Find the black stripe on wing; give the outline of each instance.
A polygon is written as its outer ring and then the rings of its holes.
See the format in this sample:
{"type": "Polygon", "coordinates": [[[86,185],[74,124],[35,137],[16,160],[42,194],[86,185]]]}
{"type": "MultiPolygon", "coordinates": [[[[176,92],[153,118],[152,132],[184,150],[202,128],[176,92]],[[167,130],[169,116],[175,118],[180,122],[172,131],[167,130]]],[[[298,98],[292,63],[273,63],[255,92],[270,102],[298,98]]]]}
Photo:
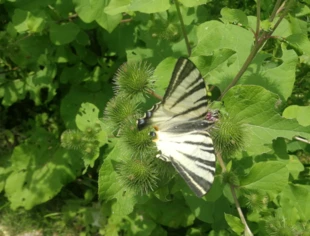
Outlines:
{"type": "Polygon", "coordinates": [[[173,160],[172,159],[172,163],[175,168],[195,194],[199,197],[201,197],[207,193],[211,187],[213,180],[208,180],[199,176],[190,170],[186,169],[187,168],[183,166],[178,163],[177,161],[173,160]]]}
{"type": "MultiPolygon", "coordinates": [[[[205,90],[205,84],[202,78],[201,77],[201,82],[191,89],[184,94],[180,97],[179,98],[178,100],[174,102],[172,106],[169,108],[173,108],[174,107],[185,99],[192,95],[194,93],[200,90],[206,91],[205,90]]],[[[199,99],[194,102],[195,103],[196,103],[200,100],[202,99],[199,99]]],[[[207,100],[206,95],[205,97],[206,99],[204,100],[207,100]]]]}
{"type": "Polygon", "coordinates": [[[146,112],[143,118],[138,119],[136,123],[137,125],[138,130],[141,130],[147,126],[151,117],[153,116],[154,112],[156,112],[156,110],[160,107],[161,103],[158,103],[154,105],[151,109],[146,112]]]}
{"type": "MultiPolygon", "coordinates": [[[[200,165],[196,165],[197,169],[203,168],[202,169],[207,171],[213,175],[215,174],[215,170],[212,169],[215,169],[215,161],[212,161],[198,157],[182,152],[179,151],[177,152],[184,156],[191,161],[192,161],[202,164],[200,165]]],[[[210,154],[213,154],[214,156],[213,152],[206,151],[210,154]]],[[[184,168],[186,168],[185,166],[184,168]]]]}
{"type": "MultiPolygon", "coordinates": [[[[174,68],[170,82],[163,99],[163,105],[167,99],[171,96],[182,82],[185,79],[189,76],[192,71],[197,70],[196,66],[190,61],[188,59],[184,58],[179,58],[174,68]]],[[[196,80],[195,78],[194,82],[196,80]]]]}

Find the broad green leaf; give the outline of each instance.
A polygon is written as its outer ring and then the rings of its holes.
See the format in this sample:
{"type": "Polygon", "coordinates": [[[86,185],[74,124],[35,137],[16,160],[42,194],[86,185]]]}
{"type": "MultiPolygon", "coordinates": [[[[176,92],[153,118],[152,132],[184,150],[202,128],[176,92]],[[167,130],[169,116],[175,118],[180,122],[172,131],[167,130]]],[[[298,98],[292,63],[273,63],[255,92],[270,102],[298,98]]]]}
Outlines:
{"type": "MultiPolygon", "coordinates": [[[[289,21],[288,20],[284,18],[273,33],[272,36],[277,37],[285,37],[285,38],[292,34],[292,33],[289,21]]],[[[272,27],[274,27],[275,24],[279,19],[277,16],[272,23],[272,27]]]]}
{"type": "MultiPolygon", "coordinates": [[[[208,56],[219,50],[228,49],[235,52],[226,62],[215,68],[211,71],[207,71],[206,80],[209,83],[218,86],[223,91],[231,82],[237,74],[248,56],[252,48],[253,39],[253,35],[247,30],[235,25],[228,25],[214,21],[210,21],[200,25],[197,29],[197,38],[199,39],[197,45],[193,51],[192,56],[208,56]]],[[[254,84],[262,86],[271,91],[279,94],[283,99],[287,99],[291,94],[295,80],[295,70],[297,62],[297,54],[292,50],[287,50],[283,44],[281,57],[274,59],[282,62],[281,64],[275,66],[273,60],[269,61],[272,56],[265,53],[258,53],[255,58],[247,70],[238,82],[241,84],[254,84]],[[256,70],[256,74],[252,72],[256,70]]]]}
{"type": "Polygon", "coordinates": [[[47,66],[42,70],[37,71],[36,73],[31,73],[26,79],[26,88],[29,93],[31,98],[35,103],[37,105],[48,102],[53,99],[56,94],[57,85],[56,81],[54,81],[56,74],[56,68],[55,64],[50,64],[52,65],[47,66]],[[47,95],[43,100],[41,97],[41,89],[45,89],[47,93],[47,95]]]}
{"type": "Polygon", "coordinates": [[[217,86],[223,91],[233,79],[238,72],[248,56],[252,47],[253,38],[253,34],[249,31],[238,26],[229,24],[229,25],[216,21],[209,21],[198,26],[197,31],[197,35],[198,41],[197,46],[193,49],[192,56],[208,56],[212,55],[214,51],[216,51],[224,49],[228,49],[235,52],[235,53],[226,64],[224,64],[209,73],[206,78],[209,83],[217,86]]]}
{"type": "Polygon", "coordinates": [[[96,19],[97,23],[103,28],[105,29],[110,33],[116,28],[122,19],[122,14],[110,15],[107,14],[102,11],[99,17],[97,18],[96,19]]]}
{"type": "Polygon", "coordinates": [[[63,24],[60,25],[56,24],[51,24],[50,31],[50,38],[52,42],[56,45],[62,45],[67,44],[71,42],[76,39],[77,34],[79,33],[80,29],[77,25],[71,22],[63,24]]]}
{"type": "Polygon", "coordinates": [[[228,214],[225,213],[225,218],[228,224],[233,231],[238,235],[242,235],[242,233],[244,230],[244,226],[239,218],[235,216],[228,214]]]}
{"type": "Polygon", "coordinates": [[[88,166],[93,167],[96,160],[99,156],[100,151],[100,147],[107,143],[107,135],[105,131],[101,129],[101,123],[98,117],[99,116],[99,112],[98,108],[94,105],[90,103],[82,103],[81,107],[76,117],[76,124],[79,129],[89,136],[91,133],[91,140],[86,140],[88,143],[85,148],[85,153],[83,156],[84,163],[86,168],[83,173],[87,170],[88,166]]]}
{"type": "Polygon", "coordinates": [[[132,0],[130,5],[128,8],[128,10],[133,11],[139,11],[145,13],[153,13],[162,12],[168,10],[170,6],[169,0],[147,0],[149,1],[141,0],[132,0]]]}
{"type": "Polygon", "coordinates": [[[92,89],[87,87],[87,83],[85,83],[84,86],[80,85],[76,86],[72,86],[70,90],[64,98],[62,99],[60,108],[61,116],[65,123],[66,127],[72,129],[76,128],[76,124],[75,119],[78,112],[80,108],[82,103],[87,102],[94,104],[96,107],[100,108],[102,116],[103,114],[103,110],[110,97],[111,97],[113,92],[111,88],[111,85],[103,83],[104,84],[96,83],[90,83],[97,89],[92,89]]]}
{"type": "Polygon", "coordinates": [[[55,4],[55,0],[21,0],[23,1],[15,0],[9,0],[6,2],[11,2],[12,4],[12,6],[10,7],[18,8],[30,11],[34,11],[34,9],[42,9],[49,5],[51,5],[55,4]]]}
{"type": "Polygon", "coordinates": [[[20,67],[23,68],[27,67],[27,72],[28,70],[36,72],[38,70],[38,66],[42,65],[45,66],[45,65],[52,66],[53,63],[51,61],[50,54],[53,50],[53,45],[50,41],[47,35],[42,36],[34,34],[36,35],[30,35],[27,37],[19,40],[18,44],[13,43],[7,46],[6,52],[10,59],[20,67]]]}
{"type": "Polygon", "coordinates": [[[187,227],[193,224],[195,217],[188,207],[186,205],[184,201],[185,200],[174,199],[173,201],[169,202],[162,202],[156,198],[153,198],[147,202],[144,206],[144,209],[147,209],[147,213],[158,223],[162,225],[167,226],[172,228],[187,227]]]}
{"type": "Polygon", "coordinates": [[[209,2],[211,2],[211,0],[179,0],[180,3],[187,7],[193,7],[201,5],[206,4],[209,2]]]}
{"type": "Polygon", "coordinates": [[[46,14],[45,11],[42,10],[34,14],[31,13],[28,18],[27,25],[30,31],[35,33],[38,32],[42,32],[46,26],[46,20],[48,19],[46,14]]]}
{"type": "Polygon", "coordinates": [[[290,173],[294,179],[298,179],[299,174],[305,169],[303,164],[300,161],[298,157],[291,155],[290,154],[289,159],[287,162],[287,166],[286,166],[290,173]]]}
{"type": "Polygon", "coordinates": [[[298,59],[296,52],[293,50],[287,50],[283,45],[282,50],[282,54],[281,58],[275,58],[283,62],[279,65],[274,65],[273,61],[268,62],[271,55],[265,54],[261,54],[257,55],[253,62],[249,67],[244,76],[240,79],[239,83],[245,84],[249,84],[258,85],[263,87],[279,95],[281,99],[286,100],[291,94],[293,90],[295,79],[295,74],[296,66],[298,59]],[[253,71],[259,71],[259,73],[253,73],[253,71]]]}
{"type": "Polygon", "coordinates": [[[271,150],[270,146],[266,146],[271,144],[273,139],[280,137],[291,139],[295,136],[298,135],[305,138],[310,139],[310,126],[304,127],[298,124],[297,120],[289,120],[282,117],[278,114],[277,109],[280,101],[277,95],[270,92],[259,86],[235,86],[229,90],[223,99],[226,109],[230,116],[243,123],[246,137],[246,145],[243,149],[250,155],[256,155],[267,152],[271,150]]]}
{"type": "Polygon", "coordinates": [[[177,59],[169,57],[162,61],[156,68],[154,72],[154,75],[156,79],[155,83],[156,87],[156,93],[160,95],[161,96],[163,96],[165,92],[169,82],[172,75],[173,69],[175,65],[177,59]]]}
{"type": "Polygon", "coordinates": [[[106,199],[110,200],[114,198],[115,198],[116,194],[121,191],[122,193],[126,191],[125,190],[118,179],[119,179],[118,175],[116,171],[116,167],[115,165],[123,159],[125,158],[125,154],[121,152],[120,142],[117,142],[113,149],[105,159],[99,171],[98,189],[99,199],[106,199]]]}
{"type": "Polygon", "coordinates": [[[98,24],[109,32],[112,32],[114,28],[118,25],[122,18],[122,14],[109,15],[105,13],[104,9],[109,5],[110,1],[108,0],[91,0],[93,1],[85,0],[74,0],[76,7],[75,9],[79,16],[84,22],[89,23],[93,21],[97,21],[98,24]]]}
{"type": "MultiPolygon", "coordinates": [[[[157,225],[153,220],[148,217],[145,217],[145,215],[143,211],[142,212],[138,212],[134,214],[127,218],[128,221],[130,225],[129,230],[129,232],[132,234],[130,235],[140,236],[151,235],[151,232],[155,229],[157,225]]],[[[164,231],[165,230],[160,230],[162,231],[164,231]]],[[[158,229],[159,231],[160,229],[160,228],[158,229]]]]}
{"type": "Polygon", "coordinates": [[[286,108],[283,113],[283,117],[287,118],[288,119],[296,119],[300,125],[305,126],[309,126],[310,124],[310,118],[309,120],[310,114],[310,106],[305,106],[291,105],[286,108]]]}
{"type": "Polygon", "coordinates": [[[85,65],[82,63],[76,63],[74,66],[70,67],[64,67],[61,73],[60,78],[60,82],[63,83],[68,83],[68,82],[73,85],[77,85],[81,83],[83,81],[89,79],[89,72],[85,65]]]}
{"type": "Polygon", "coordinates": [[[76,117],[76,123],[78,128],[82,131],[86,131],[87,128],[91,127],[95,124],[98,123],[99,110],[94,104],[90,103],[82,103],[78,113],[76,117]]]}
{"type": "Polygon", "coordinates": [[[262,191],[266,191],[272,194],[275,194],[283,189],[288,182],[288,177],[289,173],[284,162],[278,161],[267,161],[263,162],[255,163],[251,169],[248,175],[243,178],[240,178],[240,186],[243,188],[254,190],[262,191]]]}
{"type": "Polygon", "coordinates": [[[143,202],[143,197],[137,196],[133,191],[124,188],[124,186],[121,182],[119,177],[117,173],[117,163],[123,159],[128,158],[121,147],[120,142],[117,142],[113,149],[105,159],[99,171],[98,190],[99,198],[103,200],[114,200],[112,207],[113,214],[123,216],[130,214],[133,210],[135,205],[139,202],[143,202]]]}
{"type": "Polygon", "coordinates": [[[6,181],[5,191],[8,198],[11,203],[11,208],[16,209],[19,207],[30,209],[35,206],[51,199],[68,183],[76,179],[76,178],[81,172],[83,165],[81,157],[77,152],[67,151],[60,147],[58,139],[56,139],[48,132],[42,129],[33,130],[31,137],[25,143],[15,147],[11,159],[14,171],[10,174],[6,181]]]}
{"type": "Polygon", "coordinates": [[[0,86],[0,96],[2,99],[1,103],[2,103],[3,106],[9,106],[16,102],[17,101],[23,99],[26,95],[27,92],[25,88],[25,82],[21,79],[15,79],[17,80],[9,81],[4,85],[0,86]]]}
{"type": "Polygon", "coordinates": [[[95,0],[91,1],[87,0],[73,0],[73,3],[76,5],[75,10],[77,12],[79,16],[84,22],[89,23],[90,23],[98,18],[97,17],[102,13],[99,12],[103,12],[103,9],[107,6],[106,4],[106,0],[95,0]]]}
{"type": "Polygon", "coordinates": [[[132,0],[111,0],[109,4],[104,10],[104,12],[110,15],[113,15],[121,13],[129,11],[128,10],[128,6],[130,5],[131,1],[132,0]]]}
{"type": "Polygon", "coordinates": [[[12,17],[12,22],[16,31],[20,33],[23,33],[28,30],[28,26],[27,21],[29,16],[29,12],[20,9],[16,9],[12,17]]]}
{"type": "MultiPolygon", "coordinates": [[[[189,58],[192,60],[199,70],[203,77],[207,77],[209,72],[214,70],[222,66],[222,64],[226,62],[229,58],[235,54],[235,52],[229,49],[222,49],[216,50],[211,54],[213,55],[195,57],[189,58]]],[[[210,83],[211,82],[207,79],[206,78],[206,83],[210,83]]]]}
{"type": "Polygon", "coordinates": [[[247,26],[248,24],[248,20],[246,15],[242,10],[236,9],[230,9],[226,7],[221,9],[221,13],[222,17],[221,20],[226,23],[229,23],[242,24],[242,26],[247,26]]]}
{"type": "Polygon", "coordinates": [[[289,220],[290,216],[290,211],[291,213],[295,210],[298,213],[299,219],[306,222],[310,219],[310,205],[306,203],[310,202],[310,186],[304,185],[290,184],[285,188],[281,194],[280,203],[283,209],[283,212],[288,214],[286,215],[289,220]]]}
{"type": "Polygon", "coordinates": [[[187,204],[190,208],[197,218],[205,222],[212,224],[214,229],[222,229],[226,227],[226,223],[223,224],[225,221],[224,213],[231,213],[231,204],[226,197],[223,196],[223,186],[219,183],[220,179],[218,176],[215,183],[211,188],[210,192],[208,193],[202,198],[196,197],[192,191],[188,188],[186,188],[186,184],[177,187],[182,188],[182,192],[187,204]]]}

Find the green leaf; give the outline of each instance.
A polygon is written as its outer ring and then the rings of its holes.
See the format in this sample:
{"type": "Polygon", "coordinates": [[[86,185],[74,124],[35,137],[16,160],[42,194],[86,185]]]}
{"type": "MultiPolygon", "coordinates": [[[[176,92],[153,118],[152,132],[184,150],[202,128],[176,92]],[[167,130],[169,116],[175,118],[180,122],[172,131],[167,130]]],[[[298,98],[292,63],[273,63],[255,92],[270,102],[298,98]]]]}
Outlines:
{"type": "Polygon", "coordinates": [[[191,212],[189,208],[186,206],[184,201],[183,200],[175,199],[173,201],[169,202],[162,202],[156,198],[153,198],[147,202],[144,206],[145,209],[147,209],[147,213],[157,222],[162,225],[167,226],[173,228],[183,227],[187,227],[193,224],[195,217],[191,212]]]}
{"type": "MultiPolygon", "coordinates": [[[[140,236],[151,235],[151,232],[155,229],[157,225],[153,220],[148,217],[144,217],[145,215],[143,211],[139,212],[138,212],[130,217],[131,218],[128,217],[127,219],[130,225],[129,229],[130,235],[140,236]]],[[[164,234],[164,230],[162,229],[161,230],[164,234]]],[[[159,228],[156,230],[160,230],[160,226],[159,228]]]]}
{"type": "Polygon", "coordinates": [[[125,156],[122,148],[120,142],[117,142],[113,149],[105,159],[99,171],[98,190],[99,198],[103,200],[110,200],[115,199],[112,205],[112,212],[116,215],[124,216],[130,214],[133,210],[135,205],[139,202],[144,202],[143,197],[136,196],[136,194],[130,190],[124,188],[123,184],[121,182],[117,173],[117,163],[127,156],[125,156]]]}
{"type": "Polygon", "coordinates": [[[18,44],[13,43],[8,46],[7,51],[8,55],[12,61],[22,68],[26,67],[31,71],[37,71],[39,65],[44,65],[52,66],[51,58],[49,57],[51,52],[53,51],[52,45],[47,35],[42,36],[38,35],[29,35],[28,37],[24,38],[18,42],[18,44]]]}
{"type": "Polygon", "coordinates": [[[98,122],[99,109],[93,104],[91,103],[82,103],[79,112],[76,117],[76,123],[78,128],[82,131],[84,131],[88,128],[92,126],[98,122]]]}
{"type": "Polygon", "coordinates": [[[249,67],[244,76],[240,79],[239,83],[245,84],[249,84],[258,85],[263,87],[279,95],[281,99],[286,100],[291,94],[293,90],[295,79],[295,74],[296,66],[298,59],[296,52],[293,50],[287,50],[283,45],[281,48],[282,52],[282,56],[279,58],[274,58],[279,61],[283,62],[279,65],[274,66],[274,62],[272,61],[268,63],[268,59],[271,55],[266,54],[262,54],[257,55],[253,62],[249,67]],[[259,73],[253,73],[253,71],[259,71],[259,73]]]}
{"type": "Polygon", "coordinates": [[[296,119],[300,125],[305,126],[309,126],[310,124],[310,118],[309,120],[310,114],[310,106],[305,106],[291,105],[286,108],[283,113],[283,117],[287,118],[288,119],[296,119]]]}
{"type": "Polygon", "coordinates": [[[35,33],[40,32],[42,32],[46,26],[46,22],[47,16],[45,12],[46,11],[40,10],[42,11],[36,12],[36,14],[31,13],[28,18],[27,25],[30,31],[35,33]]]}
{"type": "Polygon", "coordinates": [[[56,68],[55,64],[47,65],[44,69],[40,70],[35,73],[31,74],[26,78],[26,88],[29,93],[31,98],[35,103],[37,105],[48,102],[52,100],[56,94],[57,85],[55,81],[54,80],[56,73],[56,68]],[[41,93],[41,89],[46,89],[47,93],[46,99],[42,100],[40,95],[41,93]]]}
{"type": "Polygon", "coordinates": [[[310,139],[310,126],[305,127],[300,126],[296,120],[289,120],[282,117],[278,114],[276,109],[280,102],[278,96],[258,86],[235,86],[229,90],[223,99],[226,109],[230,116],[243,123],[246,134],[246,140],[247,144],[244,149],[249,155],[256,155],[267,152],[271,150],[270,146],[266,146],[271,144],[273,139],[280,137],[291,139],[295,136],[298,135],[302,137],[310,139]]]}
{"type": "Polygon", "coordinates": [[[255,190],[265,191],[274,194],[281,191],[288,183],[288,177],[289,173],[287,167],[286,169],[286,164],[280,161],[267,161],[265,162],[255,163],[246,177],[240,179],[240,186],[243,188],[255,190]]]}
{"type": "Polygon", "coordinates": [[[113,15],[125,12],[129,11],[128,10],[128,8],[131,2],[131,0],[111,0],[108,6],[106,8],[105,6],[104,12],[110,15],[113,15]]]}
{"type": "Polygon", "coordinates": [[[248,20],[246,14],[242,11],[238,9],[230,9],[226,7],[224,8],[222,8],[221,13],[222,16],[221,20],[226,23],[229,23],[242,24],[242,26],[247,26],[248,24],[248,20]]]}
{"type": "Polygon", "coordinates": [[[310,218],[310,208],[309,204],[307,204],[310,200],[310,186],[300,185],[294,184],[290,184],[285,188],[281,194],[280,203],[283,209],[283,212],[287,214],[286,215],[287,219],[290,219],[290,216],[294,211],[298,213],[298,218],[303,221],[307,222],[310,218]]]}
{"type": "Polygon", "coordinates": [[[133,11],[139,11],[145,13],[153,13],[162,12],[168,10],[170,6],[169,0],[151,0],[147,1],[143,0],[132,0],[130,5],[128,8],[128,10],[133,11]]]}
{"type": "Polygon", "coordinates": [[[68,183],[74,180],[80,173],[81,168],[83,167],[82,160],[77,152],[67,151],[60,147],[58,140],[53,137],[50,133],[42,129],[32,131],[32,135],[25,143],[15,147],[11,158],[12,166],[14,170],[7,179],[5,189],[6,195],[11,203],[11,208],[16,209],[19,207],[30,209],[35,206],[51,199],[68,183]]]}
{"type": "MultiPolygon", "coordinates": [[[[206,81],[211,84],[218,86],[222,92],[228,85],[229,85],[241,68],[251,51],[253,40],[253,35],[246,29],[233,25],[228,25],[215,21],[210,21],[200,25],[197,29],[197,35],[198,41],[197,46],[193,49],[192,56],[208,56],[213,55],[214,52],[225,49],[228,49],[236,53],[226,60],[226,61],[210,71],[206,71],[207,73],[206,81]]],[[[257,54],[255,58],[247,70],[238,82],[241,84],[254,84],[262,86],[271,91],[279,94],[285,100],[291,95],[295,80],[295,71],[298,60],[297,55],[293,50],[287,50],[284,45],[281,47],[282,53],[280,58],[275,58],[269,62],[271,55],[264,53],[257,54]],[[283,62],[277,66],[274,66],[274,60],[283,62]],[[256,70],[256,74],[252,72],[256,70]]]]}
{"type": "Polygon", "coordinates": [[[113,149],[105,159],[99,171],[98,189],[99,199],[107,199],[109,200],[115,198],[116,194],[121,191],[122,193],[125,192],[121,184],[118,180],[119,178],[117,173],[115,163],[120,162],[123,157],[123,155],[121,147],[120,142],[117,142],[113,149]]]}
{"type": "Polygon", "coordinates": [[[87,102],[91,103],[98,107],[104,108],[109,99],[112,95],[111,85],[103,83],[104,84],[97,83],[92,84],[97,89],[88,89],[87,84],[75,86],[72,86],[70,90],[67,94],[62,100],[60,110],[62,119],[64,120],[66,127],[72,129],[76,128],[76,121],[75,123],[76,115],[80,108],[82,103],[87,102]]]}
{"type": "Polygon", "coordinates": [[[51,24],[50,29],[50,38],[52,42],[56,45],[62,45],[67,44],[71,42],[76,39],[77,34],[79,33],[80,29],[77,25],[71,22],[63,24],[60,25],[56,24],[51,24]]]}
{"type": "Polygon", "coordinates": [[[83,63],[76,63],[74,66],[70,67],[64,67],[64,68],[61,73],[60,78],[60,82],[62,83],[66,83],[70,82],[71,84],[76,85],[80,84],[83,80],[85,80],[89,78],[89,72],[83,63]]]}
{"type": "Polygon", "coordinates": [[[16,9],[12,17],[12,22],[16,31],[20,33],[22,33],[28,30],[28,26],[27,22],[29,14],[29,12],[20,9],[16,9]]]}
{"type": "Polygon", "coordinates": [[[244,226],[239,218],[235,216],[228,214],[225,213],[225,218],[228,224],[232,230],[236,233],[238,234],[236,235],[242,235],[242,233],[244,230],[244,226]]]}
{"type": "Polygon", "coordinates": [[[216,21],[208,21],[198,26],[197,31],[197,37],[198,39],[197,46],[193,49],[192,56],[208,56],[212,55],[214,51],[226,49],[236,52],[230,59],[227,63],[217,68],[209,73],[207,79],[208,82],[219,87],[222,90],[224,90],[232,80],[233,78],[238,72],[248,56],[252,48],[253,34],[249,31],[238,26],[229,24],[229,25],[216,21]]]}
{"type": "Polygon", "coordinates": [[[84,22],[89,23],[95,20],[98,24],[109,32],[112,32],[114,28],[118,25],[122,18],[122,14],[109,15],[105,13],[104,9],[109,5],[110,1],[108,0],[91,0],[93,1],[85,0],[74,0],[75,5],[76,3],[76,7],[75,9],[79,16],[84,22]]]}
{"type": "Polygon", "coordinates": [[[110,33],[116,28],[121,21],[122,19],[122,14],[110,15],[107,14],[102,11],[100,15],[96,20],[99,25],[103,28],[105,29],[110,33]]]}
{"type": "Polygon", "coordinates": [[[211,2],[211,0],[194,0],[196,1],[190,0],[179,0],[180,3],[187,7],[193,7],[201,5],[206,4],[209,2],[211,2]]]}
{"type": "Polygon", "coordinates": [[[298,179],[299,174],[305,169],[303,164],[302,164],[297,156],[290,155],[289,158],[289,160],[287,162],[287,168],[294,179],[298,179]]]}

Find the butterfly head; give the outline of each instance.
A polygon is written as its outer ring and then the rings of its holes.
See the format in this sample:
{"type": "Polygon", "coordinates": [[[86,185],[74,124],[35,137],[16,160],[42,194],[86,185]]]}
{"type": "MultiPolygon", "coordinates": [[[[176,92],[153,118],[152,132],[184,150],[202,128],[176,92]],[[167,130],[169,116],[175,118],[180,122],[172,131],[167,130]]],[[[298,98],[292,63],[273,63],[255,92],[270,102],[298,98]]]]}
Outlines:
{"type": "Polygon", "coordinates": [[[210,122],[211,123],[212,123],[216,122],[219,118],[219,110],[211,110],[207,112],[206,116],[206,120],[210,122]]]}

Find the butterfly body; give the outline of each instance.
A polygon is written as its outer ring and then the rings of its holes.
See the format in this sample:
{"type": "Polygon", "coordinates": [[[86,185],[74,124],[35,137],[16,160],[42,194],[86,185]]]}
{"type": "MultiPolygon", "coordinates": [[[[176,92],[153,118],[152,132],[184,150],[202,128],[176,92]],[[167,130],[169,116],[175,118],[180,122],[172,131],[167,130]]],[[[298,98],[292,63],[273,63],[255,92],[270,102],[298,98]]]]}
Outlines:
{"type": "Polygon", "coordinates": [[[215,115],[211,117],[215,119],[207,119],[208,115],[206,89],[204,81],[198,70],[192,62],[184,58],[180,58],[177,62],[168,87],[162,102],[155,105],[146,113],[145,117],[138,120],[138,129],[141,129],[148,124],[152,124],[155,130],[156,136],[155,141],[157,148],[160,152],[157,157],[172,164],[196,195],[200,197],[207,193],[211,186],[214,180],[215,168],[215,156],[212,139],[211,139],[208,131],[216,120],[215,115]]]}

